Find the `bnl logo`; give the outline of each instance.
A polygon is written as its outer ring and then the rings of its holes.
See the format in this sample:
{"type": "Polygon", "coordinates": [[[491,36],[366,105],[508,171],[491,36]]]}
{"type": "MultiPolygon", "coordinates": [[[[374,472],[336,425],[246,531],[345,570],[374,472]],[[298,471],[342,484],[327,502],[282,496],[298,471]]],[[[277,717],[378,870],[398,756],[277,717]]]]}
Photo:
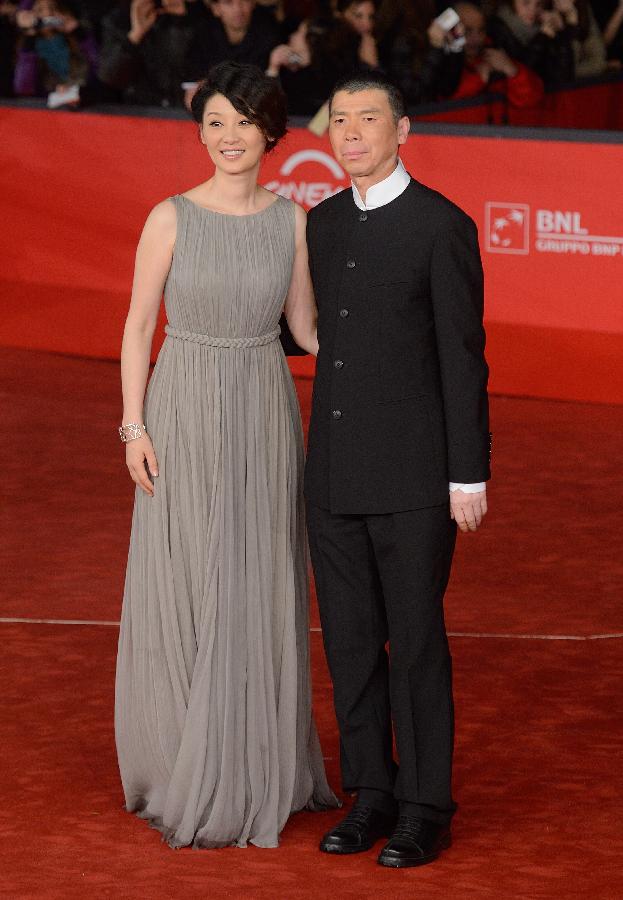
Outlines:
{"type": "Polygon", "coordinates": [[[529,227],[530,209],[527,204],[486,202],[485,208],[486,248],[489,253],[524,254],[529,254],[529,227]]]}

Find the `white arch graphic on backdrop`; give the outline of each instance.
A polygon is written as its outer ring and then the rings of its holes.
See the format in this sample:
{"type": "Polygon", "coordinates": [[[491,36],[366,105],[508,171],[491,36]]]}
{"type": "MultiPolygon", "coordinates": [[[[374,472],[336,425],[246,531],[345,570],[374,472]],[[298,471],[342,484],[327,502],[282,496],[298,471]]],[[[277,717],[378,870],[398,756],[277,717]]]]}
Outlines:
{"type": "Polygon", "coordinates": [[[282,175],[290,175],[293,170],[299,165],[306,162],[317,162],[327,167],[335,178],[340,179],[345,177],[343,170],[333,157],[322,151],[311,149],[297,151],[285,162],[280,171],[282,175]]]}

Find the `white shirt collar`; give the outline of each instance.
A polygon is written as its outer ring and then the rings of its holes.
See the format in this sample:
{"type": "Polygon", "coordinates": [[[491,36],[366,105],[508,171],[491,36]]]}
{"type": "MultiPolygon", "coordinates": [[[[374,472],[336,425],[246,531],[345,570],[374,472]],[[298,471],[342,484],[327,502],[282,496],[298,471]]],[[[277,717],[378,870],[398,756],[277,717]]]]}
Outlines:
{"type": "Polygon", "coordinates": [[[367,190],[365,203],[362,199],[357,188],[352,184],[353,199],[357,207],[362,210],[370,210],[383,206],[397,198],[409,185],[411,178],[399,157],[396,167],[392,173],[383,180],[373,185],[367,190]]]}

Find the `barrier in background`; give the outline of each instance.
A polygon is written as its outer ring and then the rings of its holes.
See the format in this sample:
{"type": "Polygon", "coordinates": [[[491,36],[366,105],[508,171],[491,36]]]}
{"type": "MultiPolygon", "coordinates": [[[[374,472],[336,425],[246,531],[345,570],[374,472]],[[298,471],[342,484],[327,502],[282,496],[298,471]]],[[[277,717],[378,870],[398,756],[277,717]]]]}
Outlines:
{"type": "MultiPolygon", "coordinates": [[[[411,136],[401,155],[412,175],[446,194],[473,216],[479,226],[486,279],[486,312],[493,390],[502,393],[623,403],[623,290],[623,200],[619,186],[623,152],[620,144],[419,133],[411,136]]],[[[172,120],[0,109],[2,152],[0,179],[3,212],[0,245],[2,260],[0,343],[103,357],[117,357],[129,294],[135,245],[147,212],[158,200],[194,185],[210,174],[209,160],[191,122],[172,120]]],[[[297,128],[263,164],[263,183],[309,207],[346,185],[348,180],[330,155],[329,143],[297,128]]],[[[311,359],[294,362],[299,371],[310,371],[311,359]]]]}
{"type": "Polygon", "coordinates": [[[415,108],[413,117],[415,121],[445,122],[468,124],[507,124],[517,126],[580,129],[623,130],[623,79],[620,74],[606,78],[587,79],[570,87],[546,93],[541,102],[536,106],[521,108],[511,106],[503,95],[497,94],[486,94],[458,101],[431,104],[415,108]]]}

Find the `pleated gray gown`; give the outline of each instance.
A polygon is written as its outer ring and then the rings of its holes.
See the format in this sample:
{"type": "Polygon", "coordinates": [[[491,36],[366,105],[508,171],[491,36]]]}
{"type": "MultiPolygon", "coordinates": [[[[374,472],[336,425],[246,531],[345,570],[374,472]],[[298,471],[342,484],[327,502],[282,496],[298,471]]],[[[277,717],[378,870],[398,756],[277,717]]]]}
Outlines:
{"type": "Polygon", "coordinates": [[[160,465],[153,498],[136,490],[118,653],[115,721],[118,756],[127,809],[150,821],[173,847],[277,846],[279,834],[292,811],[338,805],[328,785],[311,709],[307,556],[302,499],[303,441],[296,391],[278,338],[278,322],[290,281],[294,257],[294,205],[280,197],[264,211],[244,216],[221,215],[176,195],[177,235],[171,268],[164,292],[169,326],[145,398],[145,421],[160,465]]]}

